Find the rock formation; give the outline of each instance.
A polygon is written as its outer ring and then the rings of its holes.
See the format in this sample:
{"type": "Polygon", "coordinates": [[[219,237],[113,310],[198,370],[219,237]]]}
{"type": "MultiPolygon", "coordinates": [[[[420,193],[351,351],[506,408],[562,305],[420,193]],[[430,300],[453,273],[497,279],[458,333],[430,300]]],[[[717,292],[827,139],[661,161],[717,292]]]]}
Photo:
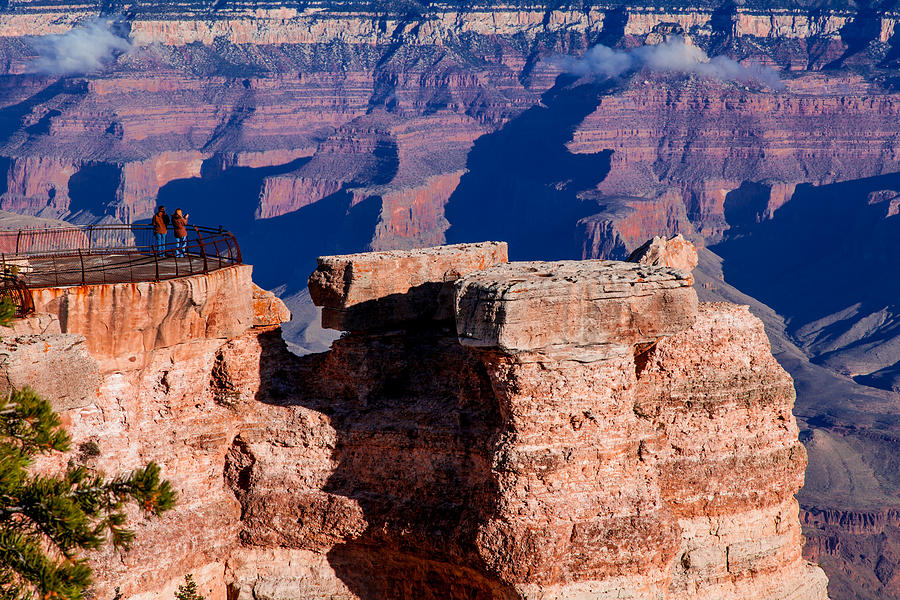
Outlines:
{"type": "Polygon", "coordinates": [[[327,353],[297,358],[286,351],[276,323],[287,316],[276,300],[254,290],[246,265],[167,282],[39,290],[37,303],[52,314],[15,325],[15,340],[5,336],[5,373],[12,386],[35,374],[34,364],[53,369],[68,356],[80,375],[42,388],[61,411],[77,447],[72,456],[44,462],[38,468],[55,468],[70,460],[112,472],[156,459],[180,493],[176,509],[160,518],[137,522],[137,544],[127,554],[96,559],[98,598],[118,587],[127,598],[166,598],[190,571],[208,598],[599,598],[825,600],[823,571],[803,560],[795,494],[802,484],[806,455],[797,438],[791,380],[773,359],[761,323],[742,306],[698,303],[690,275],[674,268],[608,261],[507,263],[505,244],[487,243],[420,250],[322,258],[309,284],[330,325],[350,330],[327,353]],[[103,314],[116,329],[98,327],[94,314],[103,314]],[[116,341],[130,327],[142,334],[116,341]]]}
{"type": "MultiPolygon", "coordinates": [[[[186,207],[195,222],[223,225],[236,232],[262,286],[287,290],[295,315],[316,315],[304,288],[316,256],[508,238],[515,259],[625,258],[651,236],[683,234],[695,242],[728,244],[766,226],[786,207],[807,203],[794,222],[818,232],[821,200],[831,186],[856,185],[900,171],[897,135],[898,11],[889,4],[787,0],[732,2],[587,2],[583,6],[482,2],[257,2],[85,4],[13,0],[0,7],[0,209],[79,222],[145,220],[157,202],[186,207]],[[610,86],[566,76],[557,55],[580,55],[597,42],[621,48],[658,43],[679,34],[709,53],[777,68],[785,89],[767,90],[753,84],[644,71],[610,86]],[[77,23],[114,12],[123,14],[119,28],[132,47],[100,71],[65,76],[36,70],[38,51],[31,36],[64,33],[77,23]]],[[[839,403],[889,406],[900,381],[893,293],[876,271],[844,289],[865,288],[850,301],[813,317],[757,287],[743,289],[767,301],[793,325],[781,331],[827,371],[796,357],[792,374],[811,380],[800,387],[806,427],[844,437],[854,417],[824,431],[838,410],[822,397],[840,394],[839,403]]],[[[730,283],[771,282],[782,272],[800,289],[832,280],[804,259],[793,273],[750,251],[740,261],[723,247],[730,283]]],[[[874,551],[833,553],[828,568],[870,590],[858,594],[900,594],[883,567],[876,577],[874,551]]],[[[854,219],[841,214],[834,239],[851,240],[845,255],[860,264],[892,252],[868,224],[846,231],[854,219]]],[[[892,510],[894,460],[870,461],[885,490],[876,506],[839,506],[805,495],[810,511],[892,510]]],[[[863,202],[889,226],[898,209],[895,181],[880,181],[863,202]]],[[[145,321],[141,343],[130,341],[136,363],[149,358],[150,335],[172,336],[157,314],[145,321]]],[[[291,347],[325,350],[331,338],[315,332],[291,347]]],[[[876,436],[896,436],[890,409],[870,422],[880,424],[876,436]]],[[[191,327],[206,327],[206,316],[193,314],[191,327]]],[[[277,306],[261,321],[286,317],[277,306]]],[[[842,296],[827,289],[814,300],[842,296]]]]}
{"type": "Polygon", "coordinates": [[[698,266],[699,259],[696,248],[680,234],[667,239],[657,236],[635,250],[628,258],[628,262],[634,262],[647,265],[672,267],[690,273],[698,266]]]}

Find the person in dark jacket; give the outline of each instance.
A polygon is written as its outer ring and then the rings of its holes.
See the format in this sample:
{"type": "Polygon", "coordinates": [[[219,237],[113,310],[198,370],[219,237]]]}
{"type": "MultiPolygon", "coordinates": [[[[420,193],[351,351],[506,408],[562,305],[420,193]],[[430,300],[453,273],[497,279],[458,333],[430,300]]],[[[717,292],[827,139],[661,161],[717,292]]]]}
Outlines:
{"type": "Polygon", "coordinates": [[[172,223],[176,245],[175,257],[181,257],[185,256],[185,252],[187,245],[187,224],[188,214],[183,214],[181,209],[177,208],[172,218],[172,223]]]}
{"type": "Polygon", "coordinates": [[[161,205],[158,208],[152,219],[154,242],[153,246],[156,252],[162,252],[166,244],[166,237],[170,221],[169,217],[166,213],[165,207],[161,205]]]}

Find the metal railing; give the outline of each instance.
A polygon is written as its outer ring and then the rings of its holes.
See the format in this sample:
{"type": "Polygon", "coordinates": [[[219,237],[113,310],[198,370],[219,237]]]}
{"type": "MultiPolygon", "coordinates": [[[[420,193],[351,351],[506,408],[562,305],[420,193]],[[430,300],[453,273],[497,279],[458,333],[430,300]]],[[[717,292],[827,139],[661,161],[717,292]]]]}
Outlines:
{"type": "Polygon", "coordinates": [[[0,273],[0,301],[7,300],[11,301],[16,308],[16,316],[21,317],[26,315],[34,310],[33,299],[30,292],[22,280],[15,275],[8,273],[0,273]]]}
{"type": "Polygon", "coordinates": [[[127,283],[164,280],[205,273],[242,262],[241,250],[234,235],[225,230],[189,225],[186,242],[179,248],[170,230],[162,245],[155,244],[152,225],[94,225],[92,226],[43,229],[27,229],[0,232],[0,271],[7,278],[11,277],[27,288],[113,283],[127,283]]]}

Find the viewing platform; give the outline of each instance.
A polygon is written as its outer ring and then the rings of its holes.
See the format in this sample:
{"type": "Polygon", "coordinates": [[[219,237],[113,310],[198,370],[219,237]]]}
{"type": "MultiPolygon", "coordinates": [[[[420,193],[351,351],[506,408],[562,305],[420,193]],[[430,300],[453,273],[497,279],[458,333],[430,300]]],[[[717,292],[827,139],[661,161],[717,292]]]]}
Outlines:
{"type": "Polygon", "coordinates": [[[242,263],[241,251],[235,236],[226,230],[189,225],[187,240],[179,249],[171,232],[166,237],[166,242],[159,246],[154,243],[152,225],[93,225],[43,229],[25,229],[0,232],[0,297],[11,298],[16,305],[19,314],[25,314],[34,309],[30,290],[54,287],[161,281],[207,273],[242,263]]]}

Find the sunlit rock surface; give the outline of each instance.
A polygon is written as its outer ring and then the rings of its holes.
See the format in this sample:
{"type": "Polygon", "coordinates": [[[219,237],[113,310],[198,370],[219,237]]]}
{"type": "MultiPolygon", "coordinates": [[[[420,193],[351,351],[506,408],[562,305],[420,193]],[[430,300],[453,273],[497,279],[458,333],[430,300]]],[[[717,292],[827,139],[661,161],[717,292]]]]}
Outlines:
{"type": "MultiPolygon", "coordinates": [[[[291,347],[301,352],[326,349],[332,338],[309,322],[316,315],[303,288],[317,256],[496,239],[510,240],[514,259],[625,258],[650,236],[683,234],[725,256],[724,274],[704,277],[710,298],[732,283],[778,312],[784,325],[774,342],[794,349],[778,356],[799,382],[798,412],[803,427],[850,445],[850,455],[831,444],[811,445],[814,485],[801,498],[812,514],[888,513],[897,502],[896,451],[890,441],[900,433],[894,405],[900,384],[896,290],[884,273],[892,272],[897,190],[897,10],[888,4],[839,2],[610,2],[576,7],[449,2],[401,8],[357,2],[179,4],[133,3],[121,12],[134,47],[102,70],[84,76],[32,72],[36,52],[27,36],[66,32],[75,24],[111,11],[107,5],[11,1],[0,10],[0,209],[84,222],[146,220],[158,202],[187,209],[194,222],[220,224],[236,232],[262,287],[283,290],[301,322],[289,326],[291,347]],[[659,43],[679,34],[710,53],[774,66],[786,88],[776,92],[751,83],[643,72],[613,87],[562,76],[555,54],[579,55],[596,42],[622,48],[659,43]],[[844,503],[856,478],[826,478],[829,468],[852,454],[853,473],[871,472],[879,491],[859,506],[844,503]],[[834,290],[832,273],[849,272],[854,283],[834,290]],[[808,240],[805,231],[832,241],[808,240]]],[[[825,556],[842,598],[900,597],[900,585],[890,569],[900,537],[890,526],[864,539],[831,518],[810,520],[810,551],[825,556]]]]}
{"type": "MultiPolygon", "coordinates": [[[[445,305],[446,319],[422,319],[418,312],[398,313],[392,328],[347,333],[326,353],[298,358],[286,351],[268,304],[255,312],[248,267],[231,267],[203,276],[149,284],[138,297],[168,298],[175,308],[154,326],[156,343],[141,346],[141,361],[128,361],[132,348],[100,343],[107,338],[89,319],[59,319],[64,334],[49,332],[36,339],[72,338],[78,343],[70,350],[53,348],[45,367],[58,368],[58,353],[93,360],[85,349],[107,348],[81,385],[90,389],[89,401],[71,404],[66,395],[46,389],[74,437],[73,455],[41,461],[38,468],[60,467],[70,460],[114,473],[155,459],[179,492],[179,505],[161,518],[136,521],[137,544],[124,556],[108,552],[95,559],[98,595],[113,594],[116,586],[128,598],[152,598],[171,593],[192,572],[208,598],[434,598],[704,598],[825,600],[826,576],[803,559],[795,494],[802,484],[806,455],[797,438],[791,380],[774,360],[760,322],[742,306],[698,303],[688,275],[675,269],[609,261],[506,263],[506,244],[486,243],[455,247],[323,258],[319,300],[350,305],[414,295],[425,284],[450,285],[449,303],[441,290],[415,303],[445,305]],[[181,296],[196,308],[179,311],[181,296]],[[388,260],[393,268],[367,269],[388,260]],[[207,335],[195,324],[203,314],[207,335]]],[[[101,302],[124,324],[151,309],[94,285],[78,293],[101,302]]],[[[75,298],[46,290],[41,297],[60,298],[75,298]]]]}

